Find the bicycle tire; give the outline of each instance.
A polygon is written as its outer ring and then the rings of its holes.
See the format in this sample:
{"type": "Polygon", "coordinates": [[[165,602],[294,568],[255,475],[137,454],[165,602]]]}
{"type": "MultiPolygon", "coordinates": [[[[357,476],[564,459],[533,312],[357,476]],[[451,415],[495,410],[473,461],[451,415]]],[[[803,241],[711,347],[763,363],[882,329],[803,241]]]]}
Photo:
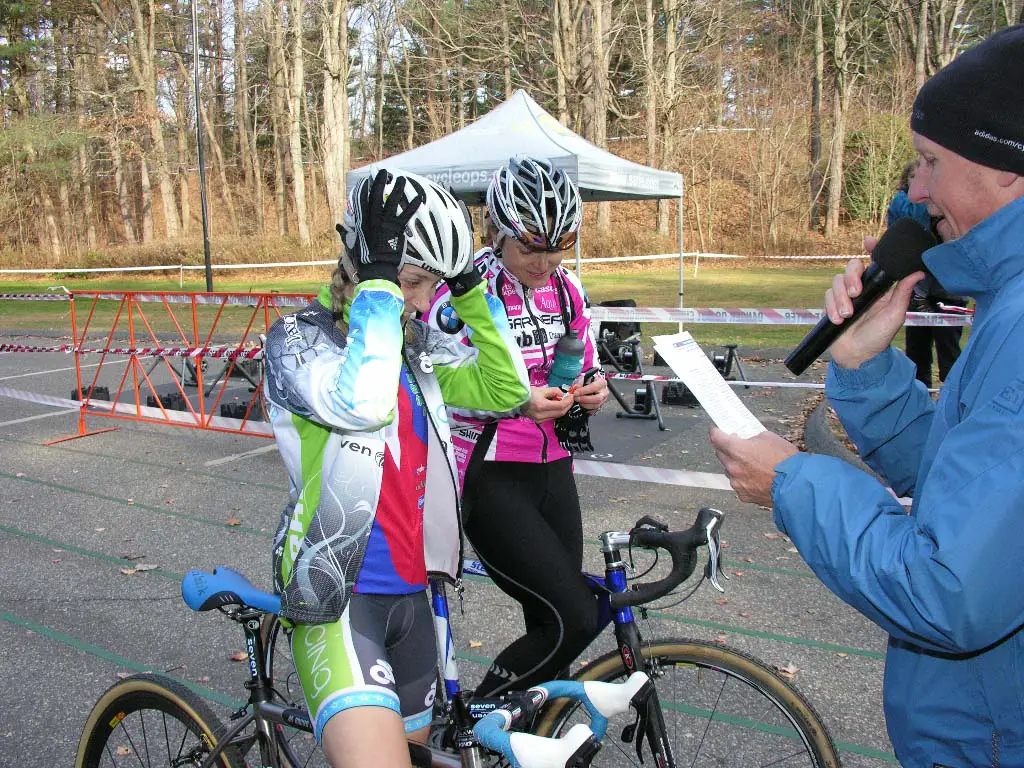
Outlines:
{"type": "MultiPolygon", "coordinates": [[[[838,768],[840,760],[824,722],[803,695],[757,659],[745,653],[708,642],[686,639],[658,640],[643,646],[644,666],[656,686],[677,766],[713,764],[717,766],[802,765],[818,768],[838,768]],[[803,752],[803,761],[790,760],[803,752]]],[[[640,765],[634,745],[621,741],[623,728],[636,720],[632,712],[613,720],[593,765],[640,765]]],[[[575,722],[589,722],[579,703],[562,699],[549,703],[533,730],[541,736],[560,736],[575,722]]],[[[573,679],[613,682],[627,677],[619,652],[613,651],[582,667],[573,679]]]]}
{"type": "MultiPolygon", "coordinates": [[[[146,766],[199,764],[212,752],[225,728],[217,717],[197,695],[177,681],[159,675],[139,674],[127,678],[110,687],[99,699],[87,719],[79,745],[75,768],[97,768],[112,766],[142,764],[140,749],[145,749],[146,766]],[[165,741],[162,748],[154,744],[161,738],[165,741]]],[[[234,747],[226,747],[216,764],[219,768],[244,768],[245,762],[234,747]]]]}

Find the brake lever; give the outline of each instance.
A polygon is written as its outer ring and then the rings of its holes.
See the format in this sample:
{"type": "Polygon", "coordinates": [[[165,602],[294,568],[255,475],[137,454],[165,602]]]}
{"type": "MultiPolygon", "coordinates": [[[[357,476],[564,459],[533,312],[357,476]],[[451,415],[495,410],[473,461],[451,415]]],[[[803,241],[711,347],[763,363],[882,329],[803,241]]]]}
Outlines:
{"type": "Polygon", "coordinates": [[[707,509],[711,513],[705,527],[709,557],[705,569],[705,576],[716,590],[722,593],[726,592],[718,580],[719,572],[727,580],[731,579],[727,572],[722,568],[721,525],[723,514],[717,510],[707,509]]]}
{"type": "Polygon", "coordinates": [[[637,521],[633,528],[634,531],[644,527],[649,527],[664,532],[669,531],[669,526],[650,516],[645,515],[637,521]]]}

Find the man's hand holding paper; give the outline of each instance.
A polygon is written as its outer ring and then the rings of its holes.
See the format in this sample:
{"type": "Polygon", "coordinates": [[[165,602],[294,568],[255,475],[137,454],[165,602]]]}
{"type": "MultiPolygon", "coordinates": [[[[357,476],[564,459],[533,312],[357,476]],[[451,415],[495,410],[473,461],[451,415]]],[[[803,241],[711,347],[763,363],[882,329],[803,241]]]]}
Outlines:
{"type": "Polygon", "coordinates": [[[765,429],[725,381],[689,333],[684,332],[675,335],[654,337],[655,349],[691,391],[715,423],[710,432],[711,442],[733,489],[742,501],[771,506],[771,491],[777,465],[798,452],[796,447],[781,437],[765,429]]]}

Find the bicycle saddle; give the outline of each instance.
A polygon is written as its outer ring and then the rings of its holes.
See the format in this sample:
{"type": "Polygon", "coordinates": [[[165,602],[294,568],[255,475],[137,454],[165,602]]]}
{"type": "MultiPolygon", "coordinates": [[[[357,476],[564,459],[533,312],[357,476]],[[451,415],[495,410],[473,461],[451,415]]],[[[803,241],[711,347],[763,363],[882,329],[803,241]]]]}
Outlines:
{"type": "Polygon", "coordinates": [[[280,610],[280,597],[263,591],[255,587],[241,574],[227,567],[218,567],[211,573],[196,569],[189,571],[183,578],[181,588],[182,598],[190,608],[198,612],[234,605],[253,608],[265,612],[277,614],[280,610]]]}

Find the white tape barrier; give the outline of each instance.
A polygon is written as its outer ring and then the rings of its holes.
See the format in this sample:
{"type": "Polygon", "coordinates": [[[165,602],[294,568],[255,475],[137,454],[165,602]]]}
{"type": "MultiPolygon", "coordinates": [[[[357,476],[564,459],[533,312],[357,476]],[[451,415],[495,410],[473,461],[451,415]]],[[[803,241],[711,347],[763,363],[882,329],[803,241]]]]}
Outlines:
{"type": "MultiPolygon", "coordinates": [[[[663,322],[701,324],[804,325],[816,325],[824,311],[815,309],[775,308],[688,308],[608,307],[593,305],[591,311],[593,321],[640,322],[663,322]]],[[[222,305],[256,306],[265,301],[276,307],[303,307],[312,299],[312,295],[267,297],[240,293],[172,295],[157,293],[136,293],[131,295],[134,302],[171,303],[188,303],[222,305]]],[[[960,326],[971,325],[972,319],[969,315],[907,312],[905,325],[918,326],[960,326]]],[[[47,294],[0,294],[0,300],[7,298],[15,300],[63,300],[67,297],[47,294]]],[[[126,293],[78,293],[82,300],[105,300],[124,301],[126,293]]]]}
{"type": "Polygon", "coordinates": [[[723,474],[719,474],[669,469],[576,459],[574,463],[574,469],[577,474],[609,478],[718,490],[732,490],[727,477],[723,474]]]}
{"type": "MultiPolygon", "coordinates": [[[[746,259],[769,260],[848,260],[854,258],[868,258],[866,254],[850,255],[746,256],[731,254],[690,252],[632,256],[606,257],[581,259],[581,265],[601,263],[628,262],[650,260],[666,260],[683,258],[700,259],[725,259],[729,260],[746,259]]],[[[33,274],[38,275],[162,271],[198,271],[206,269],[205,265],[172,265],[90,268],[18,269],[0,269],[0,274],[33,274]]],[[[337,264],[337,259],[289,262],[226,264],[211,264],[211,270],[231,270],[246,269],[253,270],[279,268],[333,266],[337,264]]]]}
{"type": "MultiPolygon", "coordinates": [[[[197,427],[206,426],[216,427],[232,430],[239,430],[245,424],[245,434],[251,434],[272,437],[272,427],[265,422],[252,420],[243,422],[241,419],[213,416],[204,425],[201,419],[201,414],[194,414],[188,411],[162,410],[156,407],[140,406],[130,403],[115,403],[94,399],[87,402],[89,408],[134,416],[141,416],[155,420],[189,425],[197,427]]],[[[45,405],[80,410],[82,403],[78,401],[37,394],[0,386],[0,396],[45,405]]]]}
{"type": "MultiPolygon", "coordinates": [[[[816,325],[823,315],[822,309],[763,308],[683,308],[610,307],[592,305],[591,312],[593,321],[636,322],[662,322],[704,324],[798,325],[816,325]]],[[[907,312],[905,325],[918,326],[962,326],[971,324],[971,317],[958,314],[942,314],[907,312]]]]}
{"type": "MultiPolygon", "coordinates": [[[[680,470],[674,470],[578,459],[574,463],[576,474],[717,490],[731,490],[726,475],[680,470]]],[[[126,414],[146,416],[157,420],[170,421],[198,426],[200,422],[191,413],[169,410],[165,412],[155,408],[91,400],[89,406],[126,414]]],[[[0,396],[38,404],[77,410],[82,406],[78,401],[43,395],[10,388],[0,387],[0,396]]],[[[262,436],[273,437],[271,425],[257,421],[245,422],[247,433],[262,436]]],[[[242,420],[214,416],[210,421],[210,425],[230,429],[238,429],[243,424],[242,420]]]]}

